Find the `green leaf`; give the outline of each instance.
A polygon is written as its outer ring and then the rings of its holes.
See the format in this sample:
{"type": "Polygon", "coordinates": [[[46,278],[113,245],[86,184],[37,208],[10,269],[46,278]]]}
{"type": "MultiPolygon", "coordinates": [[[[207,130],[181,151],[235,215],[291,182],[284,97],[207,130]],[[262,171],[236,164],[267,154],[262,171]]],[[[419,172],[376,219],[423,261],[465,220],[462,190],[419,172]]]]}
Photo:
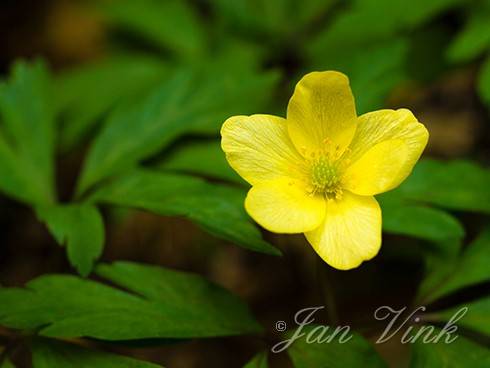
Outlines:
{"type": "Polygon", "coordinates": [[[201,24],[195,11],[187,1],[179,0],[142,0],[135,2],[131,0],[123,0],[116,2],[107,2],[99,7],[109,24],[120,29],[131,32],[145,39],[164,50],[170,50],[185,58],[197,57],[202,54],[206,47],[205,29],[201,24]]]}
{"type": "Polygon", "coordinates": [[[245,184],[244,180],[239,177],[231,168],[226,160],[225,155],[220,145],[220,142],[216,140],[210,141],[194,141],[182,146],[171,152],[160,162],[155,166],[161,169],[175,171],[185,173],[201,175],[206,177],[228,181],[240,184],[245,184]]]}
{"type": "MultiPolygon", "coordinates": [[[[346,342],[340,344],[338,336],[331,341],[322,343],[313,340],[321,335],[321,330],[314,331],[317,328],[323,327],[327,328],[329,326],[322,326],[318,327],[308,326],[302,330],[306,335],[296,340],[287,350],[295,368],[308,368],[315,367],[334,368],[357,367],[370,368],[387,367],[386,363],[381,359],[374,349],[372,345],[361,336],[355,333],[348,333],[352,338],[346,342]]],[[[330,328],[324,336],[324,338],[333,333],[334,329],[330,328]]]]}
{"type": "Polygon", "coordinates": [[[38,203],[49,202],[48,196],[38,191],[39,187],[32,185],[30,163],[18,157],[7,144],[0,131],[0,190],[4,193],[20,201],[27,203],[38,203]]]}
{"type": "Polygon", "coordinates": [[[67,70],[58,75],[55,81],[58,103],[58,109],[63,113],[64,121],[60,142],[65,150],[71,148],[87,136],[102,116],[118,103],[127,103],[161,81],[169,68],[164,63],[155,58],[142,55],[116,55],[100,61],[67,70]]]}
{"type": "Polygon", "coordinates": [[[412,346],[412,352],[410,364],[410,368],[433,368],[437,367],[452,368],[485,368],[490,366],[490,350],[467,339],[459,335],[456,340],[450,343],[445,343],[443,338],[437,343],[423,343],[422,339],[418,339],[412,346]]]}
{"type": "Polygon", "coordinates": [[[245,193],[242,189],[209,183],[196,177],[151,171],[140,169],[131,172],[116,179],[110,183],[102,187],[90,197],[92,201],[127,207],[132,207],[147,210],[161,215],[176,216],[184,216],[197,223],[207,231],[217,236],[231,241],[248,249],[269,254],[280,254],[280,252],[262,239],[259,230],[254,226],[244,210],[243,204],[245,193]]]}
{"type": "Polygon", "coordinates": [[[429,272],[427,276],[421,284],[418,294],[418,300],[422,300],[426,303],[430,302],[454,292],[459,289],[480,283],[490,280],[490,269],[488,265],[490,262],[490,228],[487,228],[466,248],[462,255],[449,259],[443,258],[439,259],[435,258],[430,265],[429,272]]]}
{"type": "Polygon", "coordinates": [[[54,107],[51,103],[51,93],[48,73],[43,63],[39,61],[31,64],[23,62],[18,62],[13,66],[10,80],[0,84],[0,112],[3,123],[0,127],[0,189],[15,198],[32,204],[44,204],[52,202],[55,198],[54,189],[54,124],[54,107]]]}
{"type": "Polygon", "coordinates": [[[457,324],[469,329],[482,333],[490,337],[490,297],[486,297],[470,303],[462,305],[446,310],[436,312],[433,319],[439,321],[448,321],[462,308],[467,307],[468,309],[466,313],[457,323],[457,324]]]}
{"type": "Polygon", "coordinates": [[[68,205],[62,205],[39,207],[37,211],[38,216],[48,227],[50,231],[60,245],[67,245],[67,252],[69,261],[78,271],[81,275],[86,276],[91,272],[94,263],[100,256],[102,252],[104,244],[104,227],[103,220],[97,208],[89,204],[70,204],[68,205]]]}
{"type": "Polygon", "coordinates": [[[416,304],[424,305],[429,304],[438,297],[432,297],[432,293],[446,281],[455,267],[456,262],[455,258],[458,257],[454,255],[442,256],[439,254],[427,253],[423,254],[424,258],[424,272],[423,279],[419,286],[415,300],[416,304]]]}
{"type": "Polygon", "coordinates": [[[268,368],[267,352],[263,352],[254,356],[243,368],[268,368]]]}
{"type": "Polygon", "coordinates": [[[473,162],[458,160],[445,162],[429,159],[425,159],[420,161],[415,167],[412,173],[406,181],[397,189],[394,192],[402,198],[431,204],[450,209],[490,213],[490,192],[488,189],[490,186],[490,170],[484,168],[473,162]]]}
{"type": "Polygon", "coordinates": [[[260,74],[244,70],[229,72],[204,68],[202,75],[188,70],[177,73],[157,89],[143,104],[127,109],[121,108],[111,116],[101,133],[97,136],[88,154],[78,188],[79,194],[98,181],[118,172],[121,172],[133,166],[138,162],[155,154],[179,136],[188,132],[204,132],[216,134],[225,119],[232,115],[252,113],[270,97],[266,91],[270,91],[277,80],[277,73],[266,73],[260,74]],[[259,89],[264,93],[256,93],[259,89]]]}
{"type": "Polygon", "coordinates": [[[488,107],[490,107],[490,57],[489,55],[481,68],[478,78],[478,92],[483,102],[487,104],[488,107]]]}
{"type": "Polygon", "coordinates": [[[471,7],[472,11],[471,14],[467,22],[461,32],[457,34],[447,51],[447,56],[450,61],[455,62],[467,62],[477,57],[490,48],[490,2],[486,1],[476,3],[471,7]]]}
{"type": "Polygon", "coordinates": [[[128,291],[124,291],[89,280],[67,275],[44,275],[28,283],[24,289],[14,288],[0,289],[0,324],[11,328],[24,329],[36,329],[40,335],[61,338],[88,337],[106,340],[128,340],[158,338],[187,338],[238,335],[261,332],[261,328],[250,313],[246,305],[227,291],[197,275],[181,272],[159,267],[126,262],[117,262],[111,265],[102,265],[96,268],[97,275],[128,291]]]}
{"type": "Polygon", "coordinates": [[[387,96],[395,86],[407,78],[404,65],[409,49],[409,44],[405,38],[395,38],[362,47],[354,47],[342,46],[340,40],[320,40],[317,48],[314,43],[310,49],[310,57],[312,61],[312,68],[321,70],[332,69],[340,71],[348,75],[355,98],[357,110],[359,114],[382,107],[387,96]],[[339,50],[332,54],[332,49],[339,50]]]}
{"type": "Polygon", "coordinates": [[[448,213],[442,210],[400,200],[400,199],[390,193],[387,193],[377,197],[382,207],[383,223],[383,230],[390,233],[411,236],[431,241],[437,243],[452,243],[461,241],[465,234],[464,228],[458,220],[448,213]]]}
{"type": "Polygon", "coordinates": [[[157,368],[162,366],[110,353],[92,350],[75,345],[52,340],[43,340],[37,339],[32,346],[32,350],[33,368],[126,368],[157,368]]]}
{"type": "Polygon", "coordinates": [[[78,185],[78,193],[80,193],[98,181],[120,171],[124,170],[133,166],[139,161],[155,153],[162,148],[180,133],[188,120],[189,116],[183,108],[184,100],[191,85],[191,74],[187,72],[180,72],[156,90],[141,106],[137,106],[127,109],[121,108],[111,115],[104,127],[94,141],[86,159],[78,185]]]}

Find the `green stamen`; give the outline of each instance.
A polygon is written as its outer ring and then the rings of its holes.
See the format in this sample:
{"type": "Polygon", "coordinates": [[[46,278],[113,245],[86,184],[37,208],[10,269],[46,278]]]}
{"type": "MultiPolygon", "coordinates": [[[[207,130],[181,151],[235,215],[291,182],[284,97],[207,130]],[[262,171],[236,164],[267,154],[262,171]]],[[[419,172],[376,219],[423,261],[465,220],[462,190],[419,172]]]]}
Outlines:
{"type": "Polygon", "coordinates": [[[326,157],[319,157],[312,162],[311,167],[311,181],[313,188],[313,194],[322,193],[329,198],[338,198],[341,194],[339,168],[337,162],[331,161],[326,157]]]}

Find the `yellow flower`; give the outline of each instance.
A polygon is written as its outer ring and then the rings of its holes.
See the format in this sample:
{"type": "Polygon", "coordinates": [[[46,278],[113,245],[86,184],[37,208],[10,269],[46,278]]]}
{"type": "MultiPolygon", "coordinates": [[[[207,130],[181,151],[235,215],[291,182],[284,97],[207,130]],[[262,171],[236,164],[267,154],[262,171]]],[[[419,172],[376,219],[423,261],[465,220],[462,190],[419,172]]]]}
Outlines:
{"type": "Polygon", "coordinates": [[[222,146],[230,166],[252,185],[245,201],[245,207],[250,216],[265,229],[278,233],[305,233],[306,238],[323,260],[335,268],[345,270],[357,267],[364,261],[373,258],[379,251],[381,244],[381,210],[374,196],[397,187],[410,173],[428,142],[428,132],[407,109],[374,111],[357,117],[354,101],[347,76],[337,71],[310,72],[300,80],[289,102],[286,119],[269,115],[233,116],[224,123],[221,130],[222,146]]]}

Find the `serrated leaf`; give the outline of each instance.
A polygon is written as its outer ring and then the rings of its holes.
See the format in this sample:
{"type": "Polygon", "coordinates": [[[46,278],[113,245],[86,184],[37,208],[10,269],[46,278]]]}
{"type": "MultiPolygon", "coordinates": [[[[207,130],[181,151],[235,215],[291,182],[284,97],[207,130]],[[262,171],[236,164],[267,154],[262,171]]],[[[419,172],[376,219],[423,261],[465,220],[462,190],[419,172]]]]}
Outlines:
{"type": "Polygon", "coordinates": [[[450,343],[445,343],[443,338],[437,343],[425,343],[419,338],[412,346],[412,351],[410,363],[410,368],[432,368],[436,367],[453,368],[485,368],[490,366],[490,350],[465,338],[459,335],[456,340],[450,343]]]}
{"type": "Polygon", "coordinates": [[[54,107],[51,102],[51,93],[48,73],[43,63],[39,61],[34,63],[17,62],[13,67],[9,81],[0,84],[0,112],[1,116],[0,135],[0,189],[17,199],[32,204],[43,204],[50,203],[55,199],[54,188],[54,126],[54,107]]]}
{"type": "Polygon", "coordinates": [[[162,80],[169,67],[157,58],[141,55],[117,55],[89,64],[63,71],[55,80],[56,93],[58,102],[58,110],[63,114],[64,122],[61,132],[60,143],[64,150],[70,149],[86,137],[99,121],[101,117],[117,104],[138,97],[162,80]]]}
{"type": "Polygon", "coordinates": [[[448,321],[459,311],[463,308],[468,308],[466,313],[462,318],[457,321],[457,324],[464,327],[486,335],[490,337],[490,297],[484,297],[486,298],[479,299],[473,302],[469,303],[445,310],[436,312],[431,320],[444,321],[448,321]]]}
{"type": "Polygon", "coordinates": [[[157,368],[162,366],[159,365],[130,358],[106,352],[92,350],[72,344],[51,340],[45,340],[37,339],[32,345],[32,352],[33,368],[127,368],[157,368]]]}
{"type": "Polygon", "coordinates": [[[244,210],[243,204],[245,193],[243,189],[209,183],[196,177],[139,169],[122,176],[102,187],[92,195],[91,201],[111,204],[120,206],[137,208],[153,212],[161,215],[178,216],[185,216],[202,227],[207,231],[217,236],[231,241],[248,249],[269,254],[281,254],[278,250],[262,239],[260,232],[252,223],[244,210]]]}
{"type": "Polygon", "coordinates": [[[70,262],[82,276],[87,276],[91,271],[94,263],[100,256],[102,252],[104,244],[104,225],[102,217],[97,208],[89,204],[70,204],[68,205],[59,205],[40,207],[37,210],[38,217],[48,226],[48,228],[60,245],[66,245],[67,249],[68,258],[70,262]]]}
{"type": "Polygon", "coordinates": [[[243,368],[267,368],[269,367],[267,357],[267,352],[263,352],[254,356],[243,368]]]}
{"type": "Polygon", "coordinates": [[[433,258],[427,268],[428,274],[422,282],[420,286],[417,300],[428,303],[463,288],[490,280],[490,269],[488,265],[490,262],[490,229],[487,228],[470,244],[460,256],[449,258],[433,258]]]}
{"type": "Polygon", "coordinates": [[[216,134],[224,120],[234,114],[249,113],[269,98],[267,93],[256,93],[259,88],[272,85],[277,81],[277,73],[258,74],[243,70],[230,73],[213,69],[213,73],[201,75],[189,70],[183,70],[164,83],[140,105],[127,109],[120,109],[111,116],[102,131],[96,138],[88,154],[78,186],[79,194],[98,181],[118,172],[123,171],[133,166],[138,162],[155,154],[179,136],[188,132],[204,132],[216,134]]]}
{"type": "Polygon", "coordinates": [[[488,189],[490,186],[490,170],[482,167],[474,162],[459,160],[445,162],[431,159],[423,159],[415,167],[412,173],[402,185],[393,192],[402,198],[431,204],[449,209],[490,213],[490,192],[488,189]]]}
{"type": "Polygon", "coordinates": [[[232,182],[239,184],[246,184],[231,168],[227,162],[223,151],[218,140],[211,141],[199,141],[191,142],[172,151],[161,161],[155,167],[160,169],[200,175],[211,178],[232,182]]]}
{"type": "Polygon", "coordinates": [[[183,126],[190,117],[188,113],[183,110],[183,104],[188,91],[191,87],[192,73],[182,71],[161,86],[140,106],[136,106],[129,109],[121,108],[111,115],[100,133],[95,139],[86,159],[78,185],[78,193],[81,193],[96,182],[113,174],[133,166],[139,161],[155,153],[173,139],[183,130],[183,126]]]}
{"type": "Polygon", "coordinates": [[[204,52],[207,46],[206,33],[197,15],[196,10],[192,8],[189,2],[181,0],[142,0],[135,2],[131,0],[123,0],[116,3],[107,2],[99,7],[108,22],[114,27],[128,31],[141,37],[164,50],[170,50],[185,58],[196,57],[204,52]]]}
{"type": "MultiPolygon", "coordinates": [[[[309,326],[303,329],[304,336],[294,341],[287,351],[295,368],[309,368],[314,367],[337,368],[354,367],[373,368],[387,368],[386,364],[378,355],[371,344],[365,340],[362,336],[355,333],[348,333],[353,338],[340,344],[338,336],[331,341],[321,343],[311,340],[320,336],[321,330],[314,331],[317,327],[309,326]]],[[[328,337],[335,329],[329,328],[323,338],[328,337]]]]}
{"type": "Polygon", "coordinates": [[[261,328],[250,313],[246,305],[226,290],[209,282],[200,276],[159,267],[126,262],[117,262],[111,265],[101,265],[95,270],[99,276],[126,290],[121,290],[78,277],[65,275],[44,275],[28,283],[24,289],[14,288],[0,289],[0,324],[11,328],[37,330],[40,335],[51,337],[90,337],[105,340],[128,340],[158,338],[182,338],[223,336],[256,333],[260,332],[261,328]]]}

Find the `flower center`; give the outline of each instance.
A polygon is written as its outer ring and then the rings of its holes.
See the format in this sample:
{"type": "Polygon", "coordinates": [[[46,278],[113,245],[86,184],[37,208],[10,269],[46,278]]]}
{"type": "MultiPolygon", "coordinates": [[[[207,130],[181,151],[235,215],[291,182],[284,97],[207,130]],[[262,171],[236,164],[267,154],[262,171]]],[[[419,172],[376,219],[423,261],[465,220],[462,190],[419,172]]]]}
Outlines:
{"type": "Polygon", "coordinates": [[[339,199],[342,194],[342,190],[340,186],[341,179],[340,172],[339,161],[333,161],[324,156],[321,156],[311,161],[311,172],[310,170],[311,183],[313,187],[312,194],[322,193],[329,199],[339,199]]]}

